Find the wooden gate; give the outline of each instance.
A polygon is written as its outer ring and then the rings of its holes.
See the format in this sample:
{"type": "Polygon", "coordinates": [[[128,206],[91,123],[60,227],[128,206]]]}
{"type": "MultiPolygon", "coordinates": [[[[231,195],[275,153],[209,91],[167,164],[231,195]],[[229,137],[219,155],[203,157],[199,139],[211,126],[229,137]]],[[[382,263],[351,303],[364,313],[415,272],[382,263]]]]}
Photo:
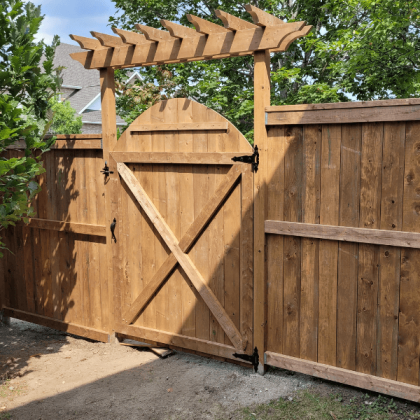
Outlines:
{"type": "Polygon", "coordinates": [[[118,180],[112,192],[113,212],[116,221],[114,254],[115,333],[227,358],[235,352],[252,352],[253,339],[253,172],[250,164],[233,162],[231,157],[253,153],[252,148],[240,132],[219,114],[193,101],[182,99],[172,99],[155,105],[139,117],[125,132],[110,155],[110,166],[117,169],[111,179],[118,180]]]}

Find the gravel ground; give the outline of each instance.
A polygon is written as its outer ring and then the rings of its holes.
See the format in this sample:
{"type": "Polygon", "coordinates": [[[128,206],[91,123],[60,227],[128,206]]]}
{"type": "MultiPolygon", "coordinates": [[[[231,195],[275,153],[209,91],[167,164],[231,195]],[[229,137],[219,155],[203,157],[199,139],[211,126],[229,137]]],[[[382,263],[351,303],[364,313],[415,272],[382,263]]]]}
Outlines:
{"type": "Polygon", "coordinates": [[[10,326],[0,325],[0,419],[38,420],[99,419],[225,419],[240,408],[271,401],[308,387],[316,382],[307,376],[281,371],[268,372],[264,377],[253,373],[251,369],[179,352],[163,360],[150,352],[129,347],[95,342],[18,320],[12,319],[10,326]]]}

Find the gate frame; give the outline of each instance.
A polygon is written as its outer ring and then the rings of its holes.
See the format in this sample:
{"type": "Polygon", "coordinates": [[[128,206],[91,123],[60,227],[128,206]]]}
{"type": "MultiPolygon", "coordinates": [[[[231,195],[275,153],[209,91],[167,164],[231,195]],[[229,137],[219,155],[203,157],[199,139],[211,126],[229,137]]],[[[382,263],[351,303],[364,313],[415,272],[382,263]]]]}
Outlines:
{"type": "MultiPolygon", "coordinates": [[[[161,19],[161,23],[169,32],[141,25],[136,25],[144,35],[115,28],[113,30],[117,37],[91,31],[96,40],[75,35],[69,36],[90,52],[70,54],[72,58],[80,62],[87,69],[100,69],[104,160],[108,163],[111,173],[105,189],[107,224],[111,225],[118,204],[111,200],[116,196],[119,179],[117,163],[110,154],[117,142],[114,69],[147,65],[169,64],[185,61],[198,61],[210,59],[219,59],[241,55],[254,55],[254,131],[260,152],[261,166],[254,179],[254,344],[261,354],[257,371],[264,375],[265,326],[266,298],[265,279],[266,269],[264,224],[267,212],[265,204],[266,198],[267,136],[265,121],[265,107],[270,105],[270,52],[284,52],[297,39],[307,35],[313,26],[306,26],[306,22],[296,22],[286,23],[280,19],[252,5],[246,5],[245,9],[252,17],[254,24],[247,22],[220,10],[216,10],[216,15],[223,21],[223,27],[192,15],[187,15],[188,20],[195,26],[197,33],[190,28],[161,19]]],[[[110,238],[107,243],[107,257],[117,263],[118,256],[110,238]]],[[[108,280],[110,296],[113,296],[113,263],[108,266],[108,280]]],[[[115,316],[112,302],[109,301],[112,328],[111,341],[115,341],[115,316]]]]}

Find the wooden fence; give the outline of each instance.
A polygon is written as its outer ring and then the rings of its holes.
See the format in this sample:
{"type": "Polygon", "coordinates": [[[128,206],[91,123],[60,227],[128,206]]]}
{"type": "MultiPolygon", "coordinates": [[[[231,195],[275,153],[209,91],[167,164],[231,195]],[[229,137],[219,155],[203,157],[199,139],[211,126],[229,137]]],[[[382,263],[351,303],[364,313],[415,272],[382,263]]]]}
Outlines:
{"type": "MultiPolygon", "coordinates": [[[[29,226],[21,225],[7,229],[5,237],[6,246],[11,250],[3,258],[0,292],[1,302],[6,315],[19,318],[101,341],[108,341],[109,327],[109,298],[107,279],[107,264],[105,247],[104,192],[104,179],[99,173],[103,165],[101,135],[84,135],[59,136],[54,148],[43,155],[43,162],[46,172],[39,178],[42,190],[33,204],[38,217],[31,220],[29,226]]],[[[13,149],[7,150],[8,157],[18,157],[22,155],[19,144],[13,149]]]]}
{"type": "MultiPolygon", "coordinates": [[[[41,179],[43,189],[35,203],[37,218],[7,231],[6,242],[13,254],[7,253],[1,264],[0,300],[4,314],[103,341],[114,333],[233,360],[233,351],[250,354],[255,345],[265,363],[420,402],[420,120],[420,100],[408,100],[266,108],[267,144],[258,141],[263,156],[254,182],[246,164],[233,165],[232,156],[250,153],[240,134],[216,114],[190,101],[174,100],[156,105],[128,130],[108,156],[115,175],[108,178],[99,173],[104,165],[101,138],[94,135],[60,137],[54,149],[43,157],[46,172],[41,179]],[[148,266],[131,247],[143,244],[141,235],[134,237],[130,227],[137,223],[149,234],[149,243],[162,248],[161,264],[168,255],[168,273],[157,276],[158,266],[148,266]],[[123,302],[127,314],[151,303],[162,308],[155,316],[164,316],[165,324],[142,325],[142,317],[135,326],[121,311],[123,302]],[[118,214],[117,243],[111,242],[104,193],[111,180],[111,214],[118,214]],[[258,220],[264,217],[267,257],[265,277],[256,269],[261,247],[258,220]],[[199,313],[206,313],[205,332],[195,320],[194,334],[188,334],[189,323],[199,313]],[[163,192],[172,194],[180,215],[176,221],[163,192]],[[192,231],[189,248],[179,242],[179,222],[183,233],[192,231]],[[189,204],[172,192],[185,190],[198,204],[189,204]],[[141,269],[154,276],[150,282],[145,276],[136,284],[141,269]],[[221,182],[210,191],[204,187],[215,178],[221,182]],[[130,187],[128,168],[137,178],[130,187]],[[254,199],[254,223],[247,209],[251,208],[254,199]],[[172,251],[183,265],[174,272],[177,262],[172,251]],[[220,222],[235,218],[237,225],[220,222]],[[248,237],[255,223],[254,241],[248,237]],[[182,269],[190,269],[191,282],[182,269]],[[254,268],[252,272],[252,247],[254,251],[254,268]],[[151,167],[155,178],[147,176],[151,167]],[[186,216],[190,224],[181,225],[186,216]],[[262,330],[264,345],[259,344],[262,330]],[[163,304],[161,292],[169,304],[163,304]],[[164,244],[158,234],[166,236],[164,244]],[[184,303],[180,307],[179,292],[184,303]]],[[[9,156],[18,155],[20,150],[7,150],[9,156]]]]}
{"type": "Polygon", "coordinates": [[[418,101],[403,100],[347,104],[330,104],[267,108],[269,164],[267,168],[268,196],[267,220],[265,224],[268,250],[266,363],[415,400],[419,400],[420,316],[420,124],[420,107],[418,101]],[[402,387],[396,382],[379,380],[374,377],[411,384],[417,387],[402,387]]]}

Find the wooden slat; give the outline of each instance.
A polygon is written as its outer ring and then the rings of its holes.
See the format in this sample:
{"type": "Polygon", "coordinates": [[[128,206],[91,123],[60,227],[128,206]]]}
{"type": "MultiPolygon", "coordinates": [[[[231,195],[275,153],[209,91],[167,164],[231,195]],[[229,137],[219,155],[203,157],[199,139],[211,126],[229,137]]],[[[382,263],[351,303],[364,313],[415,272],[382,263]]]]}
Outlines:
{"type": "MultiPolygon", "coordinates": [[[[269,162],[267,133],[264,123],[265,121],[263,109],[270,103],[270,56],[268,52],[264,51],[254,53],[254,134],[258,142],[260,157],[260,168],[254,176],[254,346],[258,348],[261,354],[265,351],[266,323],[266,260],[265,251],[266,247],[264,229],[264,222],[266,218],[267,210],[266,206],[267,182],[267,167],[269,162]]],[[[263,374],[265,370],[263,360],[259,361],[258,372],[263,374]]]]}
{"type": "Polygon", "coordinates": [[[398,382],[344,369],[310,361],[303,360],[270,352],[265,352],[266,363],[273,366],[325,379],[327,380],[361,388],[372,391],[382,393],[396,397],[418,402],[420,402],[420,388],[417,386],[409,385],[398,382]]]}
{"type": "Polygon", "coordinates": [[[266,124],[271,125],[317,124],[337,124],[350,123],[394,121],[403,121],[420,120],[420,104],[410,105],[403,104],[407,106],[362,107],[346,108],[318,109],[303,111],[271,111],[266,113],[266,124]]]}
{"type": "Polygon", "coordinates": [[[288,222],[271,220],[265,222],[265,233],[275,234],[324,239],[335,241],[340,241],[361,243],[409,248],[420,248],[420,234],[413,232],[394,231],[374,229],[356,228],[341,226],[335,226],[288,222]]]}
{"type": "Polygon", "coordinates": [[[113,48],[118,47],[123,45],[123,40],[119,37],[114,36],[94,31],[91,31],[92,36],[93,36],[98,39],[102,46],[107,47],[111,47],[113,48]]]}
{"type": "MultiPolygon", "coordinates": [[[[359,244],[359,253],[358,281],[357,292],[357,337],[356,370],[363,373],[376,374],[377,344],[378,293],[379,261],[379,248],[369,244],[359,244]]],[[[381,203],[382,148],[383,144],[383,123],[377,124],[364,124],[362,128],[361,180],[360,185],[360,217],[359,226],[369,229],[376,229],[380,227],[381,203]]]]}
{"type": "MultiPolygon", "coordinates": [[[[285,341],[283,347],[284,354],[298,357],[300,353],[300,328],[299,330],[300,308],[301,274],[301,239],[294,237],[284,237],[284,300],[283,307],[284,327],[283,332],[285,341]]],[[[302,127],[287,127],[285,131],[286,146],[285,163],[284,219],[294,222],[301,222],[302,218],[302,182],[303,160],[303,152],[302,148],[303,132],[302,127]]]]}
{"type": "Polygon", "coordinates": [[[38,315],[24,311],[14,309],[7,307],[3,307],[4,313],[7,316],[19,319],[24,321],[33,323],[57,330],[65,332],[98,341],[105,342],[109,342],[109,336],[107,332],[84,326],[71,323],[67,323],[44,316],[38,315]]]}
{"type": "MultiPolygon", "coordinates": [[[[338,242],[320,241],[319,248],[319,311],[318,334],[318,362],[325,363],[331,365],[336,365],[337,297],[337,276],[338,242]]],[[[320,224],[330,223],[338,225],[339,194],[340,157],[341,141],[341,126],[336,125],[322,127],[321,170],[321,195],[320,224]]]]}
{"type": "MultiPolygon", "coordinates": [[[[284,270],[284,251],[283,253],[284,240],[283,236],[271,235],[267,235],[266,239],[267,243],[267,323],[266,331],[267,350],[279,353],[283,353],[283,345],[285,338],[283,332],[284,317],[283,304],[284,282],[283,278],[284,270]]],[[[273,150],[275,147],[276,153],[269,153],[267,157],[267,218],[272,219],[284,219],[284,158],[286,151],[285,127],[273,127],[268,130],[268,150],[273,150]]],[[[258,278],[254,276],[254,283],[258,278]]]]}
{"type": "MultiPolygon", "coordinates": [[[[398,344],[398,372],[397,377],[398,381],[419,385],[420,335],[420,258],[420,251],[404,249],[401,253],[400,298],[398,344]]],[[[420,232],[419,180],[420,176],[419,155],[420,133],[420,124],[416,122],[406,123],[406,135],[403,198],[403,219],[402,230],[410,232],[420,232]]]]}
{"type": "Polygon", "coordinates": [[[276,112],[286,112],[307,111],[326,110],[343,109],[385,107],[416,105],[420,105],[420,98],[408,98],[406,99],[398,99],[382,100],[368,101],[350,102],[307,104],[291,105],[267,106],[265,109],[267,113],[276,112]]]}
{"type": "Polygon", "coordinates": [[[270,49],[270,53],[282,52],[287,51],[290,46],[295,40],[305,36],[311,31],[313,27],[311,25],[307,25],[309,26],[306,26],[301,30],[293,33],[285,37],[280,44],[279,48],[270,49]]]}
{"type": "Polygon", "coordinates": [[[176,122],[178,123],[150,124],[144,124],[140,125],[134,124],[129,127],[131,132],[154,131],[183,131],[200,130],[200,131],[207,130],[228,130],[228,122],[216,122],[188,123],[176,122]]]}
{"type": "Polygon", "coordinates": [[[237,352],[234,347],[222,344],[178,334],[166,332],[154,329],[121,324],[116,327],[116,332],[126,335],[137,338],[164,344],[173,345],[182,348],[223,357],[234,360],[233,353],[237,352]]]}
{"type": "Polygon", "coordinates": [[[28,227],[34,228],[50,230],[76,233],[88,235],[106,236],[106,227],[104,226],[82,223],[65,222],[53,220],[32,218],[29,222],[28,227]]]}
{"type": "Polygon", "coordinates": [[[71,34],[72,35],[69,35],[70,38],[75,41],[79,44],[81,48],[89,50],[95,50],[104,48],[100,42],[98,40],[90,38],[80,36],[71,34]]]}
{"type": "MultiPolygon", "coordinates": [[[[50,149],[85,149],[83,150],[90,149],[102,149],[102,143],[101,139],[74,139],[76,140],[68,139],[70,140],[64,139],[61,140],[57,139],[50,149]]],[[[7,150],[11,150],[16,149],[20,150],[22,149],[26,149],[26,144],[24,140],[18,140],[13,144],[6,147],[7,150]]]]}
{"type": "MultiPolygon", "coordinates": [[[[302,250],[301,269],[300,312],[300,357],[308,360],[317,361],[317,346],[319,283],[319,241],[307,238],[302,238],[301,243],[302,250]]],[[[319,223],[320,205],[320,160],[322,141],[322,126],[312,126],[304,127],[303,134],[303,147],[302,202],[302,222],[309,223],[315,224],[319,223]]]]}
{"type": "Polygon", "coordinates": [[[142,44],[150,44],[150,40],[149,42],[144,35],[134,32],[124,30],[116,28],[112,28],[113,32],[120,36],[124,43],[127,44],[139,45],[142,44]]]}
{"type": "Polygon", "coordinates": [[[185,15],[189,21],[193,24],[197,31],[198,32],[204,34],[213,34],[224,33],[229,32],[229,29],[226,29],[226,28],[193,15],[189,14],[185,15]]]}
{"type": "MultiPolygon", "coordinates": [[[[398,354],[398,324],[401,266],[401,248],[387,246],[381,246],[380,251],[379,293],[378,298],[379,309],[378,318],[378,338],[377,375],[388,379],[397,380],[398,354]]],[[[380,228],[384,229],[402,231],[402,225],[404,170],[405,128],[405,123],[384,123],[384,135],[382,169],[381,215],[380,228]]]]}
{"type": "Polygon", "coordinates": [[[243,155],[240,153],[216,153],[204,152],[200,153],[166,152],[112,152],[111,154],[117,162],[128,163],[138,163],[161,164],[177,164],[200,165],[231,165],[240,164],[240,162],[233,162],[232,158],[239,155],[243,155]]]}
{"type": "Polygon", "coordinates": [[[192,262],[188,255],[184,254],[178,244],[177,240],[153,204],[148,197],[139,183],[125,165],[120,163],[118,166],[118,172],[127,184],[142,207],[169,248],[175,256],[179,263],[190,279],[214,315],[219,321],[222,326],[236,348],[242,350],[245,346],[239,332],[215,297],[213,293],[207,286],[204,280],[192,262]]]}
{"type": "Polygon", "coordinates": [[[171,40],[173,39],[172,35],[169,32],[161,30],[155,28],[140,24],[135,24],[136,28],[142,32],[145,36],[148,41],[158,41],[156,42],[171,40]]]}
{"type": "Polygon", "coordinates": [[[179,24],[162,19],[161,18],[161,23],[163,27],[164,27],[168,30],[172,37],[181,38],[181,39],[194,37],[204,37],[203,42],[205,39],[205,35],[203,35],[199,33],[193,29],[179,24]]]}

